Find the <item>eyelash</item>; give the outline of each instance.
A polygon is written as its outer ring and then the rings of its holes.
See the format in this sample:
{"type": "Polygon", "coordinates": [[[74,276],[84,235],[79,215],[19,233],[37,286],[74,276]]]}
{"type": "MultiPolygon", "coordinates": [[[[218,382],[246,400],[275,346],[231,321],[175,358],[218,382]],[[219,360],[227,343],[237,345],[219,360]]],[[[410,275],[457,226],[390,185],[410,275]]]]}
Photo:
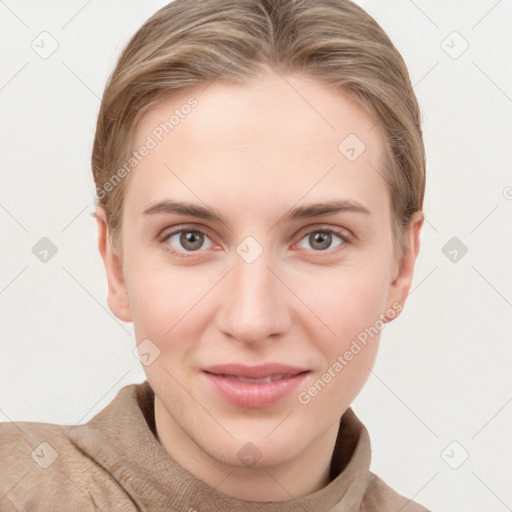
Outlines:
{"type": "MultiPolygon", "coordinates": [[[[184,255],[188,251],[179,251],[173,248],[167,241],[170,237],[180,233],[187,232],[199,233],[211,239],[207,230],[193,226],[180,226],[180,227],[164,233],[160,239],[160,240],[164,245],[166,250],[174,256],[185,258],[190,258],[203,251],[189,251],[191,255],[184,255]]],[[[327,254],[337,253],[347,249],[347,245],[351,244],[352,238],[344,231],[329,227],[321,227],[319,228],[311,229],[301,236],[299,241],[302,241],[309,234],[319,232],[333,234],[340,238],[342,242],[338,247],[333,250],[326,249],[325,251],[312,251],[321,254],[325,252],[327,254]]]]}

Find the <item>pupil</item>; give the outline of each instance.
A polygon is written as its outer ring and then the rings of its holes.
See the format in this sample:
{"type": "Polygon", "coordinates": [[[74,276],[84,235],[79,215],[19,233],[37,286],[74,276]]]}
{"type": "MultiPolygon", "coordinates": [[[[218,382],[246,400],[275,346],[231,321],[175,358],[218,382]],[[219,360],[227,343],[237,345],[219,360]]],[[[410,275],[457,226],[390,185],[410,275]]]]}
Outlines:
{"type": "Polygon", "coordinates": [[[315,243],[319,242],[320,244],[319,250],[324,250],[329,247],[330,243],[330,239],[331,235],[328,233],[318,232],[314,235],[313,236],[313,240],[315,243]]]}
{"type": "Polygon", "coordinates": [[[182,239],[182,243],[185,242],[186,244],[190,244],[192,245],[191,249],[196,249],[200,247],[201,246],[201,242],[197,243],[200,239],[200,237],[194,232],[187,232],[182,235],[183,241],[182,239]]]}

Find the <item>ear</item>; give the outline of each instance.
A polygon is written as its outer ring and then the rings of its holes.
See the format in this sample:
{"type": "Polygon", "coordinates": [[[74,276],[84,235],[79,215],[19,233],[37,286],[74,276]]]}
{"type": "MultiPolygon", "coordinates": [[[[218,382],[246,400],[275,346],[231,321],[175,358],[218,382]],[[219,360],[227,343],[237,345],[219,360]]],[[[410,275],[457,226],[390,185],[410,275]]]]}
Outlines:
{"type": "MultiPolygon", "coordinates": [[[[412,283],[414,267],[420,248],[420,231],[424,221],[424,217],[422,212],[417,211],[412,215],[409,227],[405,234],[405,248],[403,254],[398,263],[395,277],[390,286],[387,303],[387,308],[393,310],[397,314],[392,317],[396,318],[402,310],[406,300],[412,283]],[[400,305],[399,309],[396,305],[400,305]]],[[[384,321],[391,321],[391,317],[384,321]]]]}
{"type": "Polygon", "coordinates": [[[104,263],[108,284],[108,297],[107,301],[110,309],[119,319],[125,322],[131,322],[132,320],[129,306],[128,295],[124,279],[122,259],[112,245],[110,238],[104,209],[98,205],[95,210],[95,217],[97,221],[98,229],[98,248],[104,263]]]}

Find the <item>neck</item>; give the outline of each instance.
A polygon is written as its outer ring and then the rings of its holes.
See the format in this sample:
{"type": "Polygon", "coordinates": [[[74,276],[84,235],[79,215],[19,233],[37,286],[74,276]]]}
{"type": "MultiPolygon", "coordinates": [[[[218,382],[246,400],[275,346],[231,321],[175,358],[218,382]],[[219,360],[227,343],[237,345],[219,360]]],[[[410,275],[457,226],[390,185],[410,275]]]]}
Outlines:
{"type": "Polygon", "coordinates": [[[195,442],[167,412],[159,400],[155,396],[155,423],[157,438],[168,453],[183,467],[195,476],[218,491],[235,498],[243,500],[261,502],[275,502],[295,499],[314,493],[330,483],[330,465],[340,423],[336,422],[305,450],[290,459],[278,461],[261,467],[242,467],[230,464],[203,449],[195,442]]]}

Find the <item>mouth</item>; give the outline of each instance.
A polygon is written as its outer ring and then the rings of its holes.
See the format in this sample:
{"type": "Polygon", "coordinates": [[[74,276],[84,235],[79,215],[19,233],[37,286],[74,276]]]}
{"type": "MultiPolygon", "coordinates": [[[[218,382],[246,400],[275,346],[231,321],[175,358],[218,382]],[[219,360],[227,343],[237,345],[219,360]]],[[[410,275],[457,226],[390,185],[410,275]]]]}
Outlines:
{"type": "Polygon", "coordinates": [[[308,372],[308,368],[298,367],[272,362],[261,365],[253,366],[249,366],[236,363],[209,366],[203,370],[207,373],[224,377],[239,379],[245,382],[267,382],[292,377],[301,373],[308,372]]]}
{"type": "MultiPolygon", "coordinates": [[[[239,382],[256,383],[265,383],[272,382],[289,378],[296,376],[294,375],[283,375],[269,376],[262,378],[257,379],[255,378],[244,378],[244,377],[225,374],[211,374],[228,379],[235,380],[239,382]]],[[[210,372],[205,372],[208,373],[210,372]]]]}
{"type": "Polygon", "coordinates": [[[248,366],[236,364],[218,365],[205,368],[202,373],[220,396],[233,404],[241,407],[258,408],[269,406],[288,396],[310,372],[308,369],[275,363],[269,363],[261,366],[248,366]]]}

